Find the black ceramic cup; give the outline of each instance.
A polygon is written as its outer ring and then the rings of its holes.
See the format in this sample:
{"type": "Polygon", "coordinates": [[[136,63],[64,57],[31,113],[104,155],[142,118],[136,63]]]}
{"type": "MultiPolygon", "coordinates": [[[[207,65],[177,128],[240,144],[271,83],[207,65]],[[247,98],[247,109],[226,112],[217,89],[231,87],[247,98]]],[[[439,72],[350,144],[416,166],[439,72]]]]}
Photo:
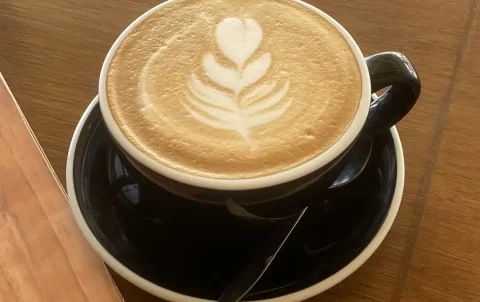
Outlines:
{"type": "Polygon", "coordinates": [[[346,156],[354,144],[370,140],[377,134],[388,129],[400,121],[414,105],[420,93],[420,80],[413,66],[405,56],[396,52],[387,52],[367,57],[365,61],[368,67],[371,86],[371,91],[377,91],[383,88],[392,86],[375,101],[371,101],[365,122],[355,139],[339,154],[326,164],[311,172],[287,182],[264,187],[248,189],[242,186],[236,191],[234,186],[227,189],[217,189],[213,186],[203,187],[174,179],[159,173],[143,164],[123,148],[121,143],[116,140],[118,152],[123,158],[130,171],[130,174],[140,177],[146,177],[156,184],[174,193],[185,197],[191,204],[178,206],[191,208],[190,212],[202,213],[206,211],[211,218],[213,213],[226,213],[252,220],[267,218],[273,219],[286,217],[295,213],[307,205],[294,198],[290,198],[301,191],[307,190],[311,183],[315,183],[315,191],[327,190],[338,176],[346,164],[346,156]]]}
{"type": "MultiPolygon", "coordinates": [[[[147,280],[157,270],[170,271],[163,265],[155,266],[164,255],[177,254],[181,259],[187,275],[208,279],[210,270],[220,274],[214,276],[215,294],[204,297],[210,298],[218,296],[241,263],[288,217],[309,206],[310,215],[301,220],[305,223],[289,241],[299,242],[303,234],[308,233],[308,222],[337,219],[328,208],[329,193],[348,194],[349,187],[334,191],[328,190],[347,164],[354,146],[371,140],[379,142],[381,137],[410,111],[419,97],[421,84],[415,68],[405,56],[397,52],[387,52],[365,57],[352,37],[338,22],[320,10],[299,0],[292,1],[309,9],[336,28],[346,41],[356,61],[361,77],[361,89],[359,106],[350,124],[340,138],[323,153],[303,164],[272,175],[247,179],[216,179],[189,174],[163,165],[144,153],[128,140],[113,117],[107,98],[107,75],[116,51],[128,35],[142,22],[152,14],[179,0],[168,0],[150,10],[136,20],[121,34],[108,53],[100,75],[98,100],[106,132],[103,142],[84,139],[85,148],[78,145],[80,134],[87,136],[96,131],[85,122],[93,108],[88,109],[72,141],[67,168],[69,194],[75,218],[89,241],[111,267],[134,284],[158,296],[174,301],[191,301],[183,296],[171,294],[147,280]],[[99,222],[116,234],[124,233],[115,242],[125,247],[130,256],[124,257],[117,247],[101,242],[105,237],[94,229],[93,222],[99,222]],[[133,257],[145,261],[147,278],[139,277],[142,272],[130,272],[133,257]],[[80,169],[80,156],[96,160],[91,162],[95,169],[80,169]],[[100,201],[97,207],[83,207],[93,197],[100,201]],[[115,213],[115,218],[98,214],[107,208],[115,213]],[[379,98],[372,99],[372,93],[388,88],[379,98]],[[97,154],[86,153],[98,150],[97,154]]],[[[396,135],[397,165],[389,161],[383,161],[390,176],[384,184],[385,192],[395,192],[395,205],[391,207],[385,222],[386,228],[375,237],[377,246],[390,227],[399,205],[403,188],[403,159],[397,133],[396,135]]],[[[367,259],[363,255],[339,277],[334,278],[307,295],[302,294],[303,298],[316,294],[337,283],[367,259]]],[[[356,210],[346,204],[336,204],[339,213],[348,213],[356,210]]],[[[371,173],[361,174],[361,186],[368,189],[371,173]]],[[[178,263],[170,263],[174,276],[180,276],[178,263]]],[[[339,225],[348,232],[349,224],[341,221],[332,227],[337,231],[339,225]]],[[[329,234],[328,225],[319,231],[329,234]]],[[[203,296],[193,289],[192,296],[203,296]]],[[[300,301],[298,297],[282,301],[300,301]]],[[[383,199],[388,203],[392,200],[391,196],[383,199]]],[[[182,283],[189,280],[181,275],[182,283]]],[[[368,250],[369,256],[376,247],[368,250]]],[[[367,204],[363,211],[370,211],[367,204]]]]}
{"type": "Polygon", "coordinates": [[[316,190],[327,190],[340,173],[345,165],[345,157],[354,144],[369,140],[378,133],[387,130],[401,120],[410,110],[419,96],[421,87],[419,78],[411,62],[402,53],[392,52],[381,53],[365,58],[358,46],[348,32],[332,18],[316,8],[301,1],[297,1],[331,23],[344,37],[351,49],[357,61],[361,75],[361,97],[358,109],[346,131],[331,147],[310,161],[285,171],[262,177],[246,179],[216,179],[186,173],[166,166],[153,159],[140,150],[126,138],[113,116],[107,100],[107,75],[114,55],[126,36],[147,17],[175,1],[170,0],[150,10],[133,22],[120,36],[110,50],[102,67],[99,84],[99,102],[103,118],[111,136],[118,147],[119,152],[129,164],[132,174],[140,174],[165,189],[186,198],[188,204],[180,205],[200,214],[207,213],[210,218],[217,212],[221,217],[225,212],[230,216],[250,220],[277,219],[290,216],[303,208],[307,205],[292,198],[292,194],[306,190],[314,182],[316,190]],[[372,101],[372,93],[390,86],[388,90],[380,96],[378,100],[372,101]]]}

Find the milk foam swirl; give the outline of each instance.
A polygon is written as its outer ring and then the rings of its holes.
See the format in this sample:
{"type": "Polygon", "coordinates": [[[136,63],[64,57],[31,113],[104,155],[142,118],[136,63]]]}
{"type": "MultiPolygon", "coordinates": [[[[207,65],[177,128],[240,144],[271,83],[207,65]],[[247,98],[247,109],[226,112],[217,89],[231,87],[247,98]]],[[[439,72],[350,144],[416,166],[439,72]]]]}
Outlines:
{"type": "MultiPolygon", "coordinates": [[[[250,133],[250,128],[266,124],[280,117],[289,109],[292,99],[281,103],[288,91],[290,83],[288,79],[278,89],[276,80],[260,85],[248,94],[241,97],[242,90],[256,83],[265,76],[272,63],[272,53],[266,53],[251,62],[247,62],[259,47],[263,37],[262,27],[253,19],[226,18],[216,26],[216,43],[224,56],[235,63],[235,68],[225,67],[218,63],[213,54],[209,53],[204,56],[202,62],[205,73],[217,86],[227,89],[232,93],[226,93],[202,83],[193,72],[187,80],[188,92],[183,106],[188,113],[199,122],[215,128],[236,131],[254,150],[257,145],[252,140],[250,133]]],[[[145,82],[146,72],[142,72],[142,93],[145,105],[150,108],[151,104],[145,82]]],[[[152,56],[158,56],[165,48],[161,48],[152,56]]],[[[149,68],[150,59],[145,69],[149,68]]]]}
{"type": "Polygon", "coordinates": [[[132,30],[121,43],[114,55],[107,75],[107,100],[113,116],[125,137],[138,149],[161,164],[186,173],[212,178],[233,179],[252,178],[269,175],[293,168],[314,158],[332,146],[346,131],[357,111],[360,101],[362,78],[356,58],[342,34],[326,20],[306,7],[290,0],[244,0],[240,1],[222,0],[174,0],[149,16],[132,30]]]}

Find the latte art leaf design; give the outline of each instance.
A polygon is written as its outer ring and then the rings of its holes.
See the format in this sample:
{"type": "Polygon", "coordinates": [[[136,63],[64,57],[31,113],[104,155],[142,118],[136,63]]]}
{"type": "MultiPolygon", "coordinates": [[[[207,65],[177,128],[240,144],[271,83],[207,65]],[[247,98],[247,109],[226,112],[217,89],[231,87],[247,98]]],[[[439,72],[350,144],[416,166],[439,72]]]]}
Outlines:
{"type": "Polygon", "coordinates": [[[272,64],[272,57],[270,53],[263,54],[246,64],[258,48],[263,38],[263,31],[257,22],[251,19],[227,18],[217,25],[216,32],[216,42],[223,55],[237,65],[235,69],[225,67],[218,63],[213,54],[206,54],[203,59],[202,66],[208,78],[221,87],[227,89],[230,93],[223,92],[216,88],[205,85],[193,72],[187,82],[188,93],[183,104],[188,113],[199,122],[215,128],[235,131],[253,148],[256,144],[251,140],[250,129],[254,127],[267,124],[279,118],[287,111],[291,104],[291,100],[284,100],[290,86],[288,78],[281,86],[277,81],[273,81],[253,87],[249,93],[243,93],[245,89],[255,84],[265,77],[272,64]]]}

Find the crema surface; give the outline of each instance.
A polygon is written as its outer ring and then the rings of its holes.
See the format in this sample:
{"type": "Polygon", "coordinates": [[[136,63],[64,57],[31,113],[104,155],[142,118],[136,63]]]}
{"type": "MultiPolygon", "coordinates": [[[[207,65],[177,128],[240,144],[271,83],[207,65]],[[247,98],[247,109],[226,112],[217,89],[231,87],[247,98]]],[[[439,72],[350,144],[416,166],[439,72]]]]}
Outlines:
{"type": "Polygon", "coordinates": [[[289,0],[177,0],[152,14],[129,33],[115,53],[107,76],[107,91],[108,103],[115,120],[128,140],[149,157],[168,167],[191,174],[217,179],[244,179],[270,175],[296,167],[316,157],[333,145],[345,133],[356,113],[360,103],[362,81],[359,67],[353,52],[344,38],[333,25],[308,8],[289,0]]]}

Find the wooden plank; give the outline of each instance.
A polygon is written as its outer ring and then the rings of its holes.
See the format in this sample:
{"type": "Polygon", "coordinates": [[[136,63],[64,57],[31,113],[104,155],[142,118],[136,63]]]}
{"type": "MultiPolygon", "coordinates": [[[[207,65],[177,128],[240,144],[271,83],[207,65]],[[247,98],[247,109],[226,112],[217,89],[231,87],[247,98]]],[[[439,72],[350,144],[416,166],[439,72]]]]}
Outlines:
{"type": "Polygon", "coordinates": [[[77,302],[112,302],[121,300],[100,258],[91,250],[74,221],[65,194],[32,133],[0,73],[0,301],[11,302],[15,301],[36,302],[68,301],[77,302]]]}
{"type": "Polygon", "coordinates": [[[480,120],[479,86],[480,82],[480,13],[478,6],[470,24],[470,34],[465,44],[464,59],[460,67],[450,106],[450,114],[438,157],[435,163],[435,171],[418,235],[406,283],[402,301],[480,301],[479,285],[480,281],[480,173],[480,138],[479,134],[480,120]]]}

